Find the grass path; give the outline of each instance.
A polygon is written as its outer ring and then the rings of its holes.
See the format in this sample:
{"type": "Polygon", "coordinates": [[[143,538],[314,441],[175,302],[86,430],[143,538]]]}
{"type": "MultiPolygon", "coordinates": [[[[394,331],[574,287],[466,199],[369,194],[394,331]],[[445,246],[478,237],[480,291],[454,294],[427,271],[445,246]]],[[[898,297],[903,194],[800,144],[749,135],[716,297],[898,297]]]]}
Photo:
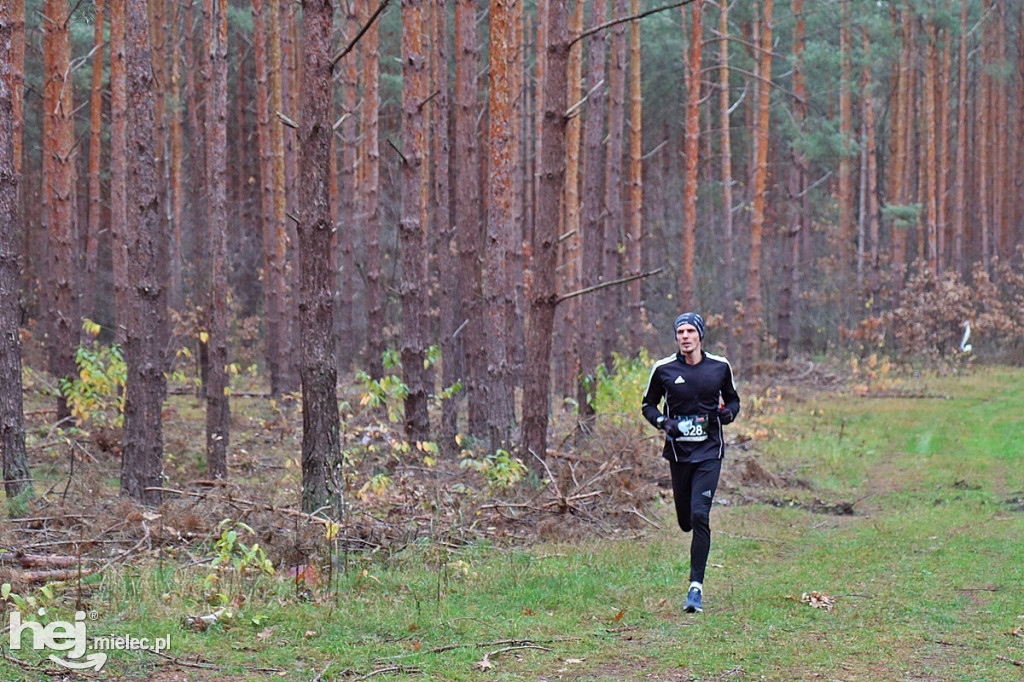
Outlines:
{"type": "MultiPolygon", "coordinates": [[[[110,586],[108,598],[127,604],[115,629],[139,635],[175,632],[172,654],[182,660],[194,655],[222,666],[215,672],[181,666],[158,666],[152,653],[116,654],[99,678],[172,680],[326,679],[551,680],[892,680],[979,681],[1024,680],[1024,547],[1024,371],[985,368],[967,376],[918,381],[911,391],[926,398],[882,399],[818,394],[787,400],[771,425],[780,435],[763,446],[757,459],[768,470],[809,485],[778,489],[777,504],[717,504],[711,518],[714,533],[703,615],[683,614],[688,571],[688,538],[672,526],[670,505],[661,507],[663,527],[643,540],[605,540],[504,549],[480,546],[451,551],[416,544],[384,561],[368,561],[348,573],[337,602],[296,602],[286,583],[264,593],[233,625],[187,634],[157,595],[173,594],[183,575],[175,570],[140,572],[110,586]],[[836,598],[831,612],[800,603],[801,594],[817,591],[836,598]],[[853,516],[817,512],[841,502],[853,505],[853,516]]],[[[0,667],[0,679],[33,679],[12,666],[0,667]]]]}

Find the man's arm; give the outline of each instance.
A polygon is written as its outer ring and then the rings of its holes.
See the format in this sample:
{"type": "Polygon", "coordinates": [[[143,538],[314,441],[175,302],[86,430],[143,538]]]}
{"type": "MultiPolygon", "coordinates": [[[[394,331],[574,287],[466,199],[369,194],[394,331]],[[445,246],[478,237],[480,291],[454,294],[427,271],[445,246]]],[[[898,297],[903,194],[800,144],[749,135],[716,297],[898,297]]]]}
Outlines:
{"type": "Polygon", "coordinates": [[[642,406],[642,412],[647,421],[657,428],[661,428],[664,421],[665,417],[660,410],[659,406],[664,396],[664,389],[660,382],[656,380],[657,367],[653,368],[643,397],[642,406]]]}
{"type": "Polygon", "coordinates": [[[727,373],[721,389],[721,398],[724,404],[719,411],[720,419],[723,424],[731,423],[738,415],[740,411],[740,399],[737,391],[735,387],[731,364],[727,363],[727,373]]]}

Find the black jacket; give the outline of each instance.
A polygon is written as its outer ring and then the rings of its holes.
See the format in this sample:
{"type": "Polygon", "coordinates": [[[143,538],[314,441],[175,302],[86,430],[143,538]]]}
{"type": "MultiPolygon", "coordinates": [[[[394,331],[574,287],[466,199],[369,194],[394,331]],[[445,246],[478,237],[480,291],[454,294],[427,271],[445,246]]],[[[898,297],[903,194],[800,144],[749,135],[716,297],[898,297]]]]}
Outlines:
{"type": "Polygon", "coordinates": [[[734,384],[731,366],[726,358],[702,351],[702,360],[695,365],[689,365],[679,353],[663,358],[654,364],[642,401],[642,414],[653,426],[661,428],[660,417],[681,418],[682,437],[670,438],[667,433],[663,454],[667,460],[681,462],[697,462],[724,457],[725,446],[722,436],[723,416],[726,424],[739,414],[740,400],[734,384]],[[663,413],[660,408],[663,400],[666,405],[663,413]]]}

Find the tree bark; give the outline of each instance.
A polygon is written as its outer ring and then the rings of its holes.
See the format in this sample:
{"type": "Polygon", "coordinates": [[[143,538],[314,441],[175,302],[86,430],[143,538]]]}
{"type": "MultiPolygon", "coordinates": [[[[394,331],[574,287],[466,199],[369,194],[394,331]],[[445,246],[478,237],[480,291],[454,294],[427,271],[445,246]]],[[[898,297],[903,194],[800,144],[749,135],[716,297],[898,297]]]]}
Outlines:
{"type": "MultiPolygon", "coordinates": [[[[723,212],[723,286],[725,297],[724,319],[727,332],[726,343],[726,351],[729,357],[735,357],[736,326],[735,303],[736,292],[735,279],[734,251],[733,184],[730,100],[730,72],[729,45],[728,4],[721,4],[720,8],[719,21],[719,117],[721,129],[721,173],[723,212]]],[[[798,3],[802,5],[802,0],[794,0],[793,12],[797,19],[797,27],[801,27],[802,12],[797,12],[798,3]]],[[[798,55],[794,73],[800,68],[797,34],[794,34],[794,52],[798,55]]],[[[780,322],[780,347],[783,340],[780,322]]],[[[796,75],[794,75],[794,89],[796,87],[796,75]]]]}
{"type": "Polygon", "coordinates": [[[110,17],[110,95],[111,101],[110,146],[110,209],[112,269],[115,310],[115,340],[122,345],[125,340],[125,332],[129,307],[127,273],[127,120],[127,78],[125,68],[125,0],[111,0],[109,5],[110,17]]]}
{"type": "Polygon", "coordinates": [[[515,157],[512,147],[517,143],[513,114],[514,100],[518,94],[513,88],[515,77],[512,73],[515,50],[514,16],[517,0],[490,0],[490,38],[489,101],[487,215],[483,256],[482,289],[487,358],[487,373],[490,380],[481,387],[482,398],[487,407],[487,430],[491,451],[511,447],[515,419],[512,388],[512,352],[508,318],[513,304],[513,278],[509,261],[516,246],[510,238],[514,231],[513,218],[515,157]]]}
{"type": "Polygon", "coordinates": [[[758,100],[754,166],[753,201],[751,221],[750,249],[742,341],[742,366],[749,367],[756,357],[762,308],[761,289],[761,249],[762,235],[765,218],[765,199],[767,180],[767,164],[770,116],[770,90],[772,37],[773,21],[772,16],[773,0],[765,0],[763,7],[763,26],[761,32],[761,46],[759,55],[761,83],[758,93],[758,100]]]}
{"type": "Polygon", "coordinates": [[[105,40],[104,23],[104,0],[95,0],[91,89],[90,96],[90,113],[88,215],[85,238],[86,248],[82,281],[81,315],[92,320],[96,320],[96,276],[98,253],[98,238],[102,227],[102,194],[101,171],[102,138],[103,84],[103,60],[105,40]]]}
{"type": "Polygon", "coordinates": [[[864,29],[862,39],[864,61],[862,82],[865,173],[864,201],[867,245],[866,252],[866,262],[870,300],[874,299],[880,285],[879,278],[879,205],[877,175],[877,150],[875,130],[875,113],[874,94],[872,84],[872,71],[870,33],[864,29]]]}
{"type": "MultiPolygon", "coordinates": [[[[625,23],[617,23],[611,29],[611,46],[609,58],[608,123],[605,165],[604,212],[604,252],[602,262],[603,277],[606,282],[618,279],[621,268],[621,248],[624,243],[623,186],[625,95],[625,84],[628,53],[628,42],[625,23]]],[[[602,339],[601,358],[607,368],[611,368],[613,360],[612,354],[619,342],[619,323],[623,306],[623,287],[609,287],[597,294],[600,302],[602,339]]],[[[613,0],[612,5],[612,16],[618,18],[626,15],[628,4],[627,0],[613,0]]]]}
{"type": "MultiPolygon", "coordinates": [[[[365,217],[365,260],[367,320],[367,364],[369,376],[377,381],[383,377],[382,355],[385,349],[383,330],[385,322],[383,290],[381,280],[380,257],[380,213],[379,200],[380,182],[379,131],[380,89],[379,42],[380,30],[377,22],[373,22],[362,38],[364,78],[363,82],[364,92],[362,112],[362,121],[364,157],[362,165],[365,178],[362,195],[363,203],[361,214],[365,217]]],[[[361,18],[364,25],[370,17],[369,6],[364,6],[361,18]]]]}
{"type": "Polygon", "coordinates": [[[205,121],[207,152],[207,186],[209,190],[210,266],[209,318],[210,326],[208,347],[209,363],[206,399],[206,439],[207,475],[215,480],[227,478],[227,451],[230,435],[230,411],[227,372],[228,355],[227,266],[227,100],[228,78],[227,45],[227,0],[205,0],[205,23],[208,66],[211,77],[207,91],[207,109],[205,121]]]}
{"type": "MultiPolygon", "coordinates": [[[[185,198],[184,167],[185,149],[181,107],[182,97],[181,77],[182,59],[182,38],[173,34],[171,53],[170,80],[172,101],[178,105],[171,107],[170,118],[170,138],[169,179],[171,226],[170,292],[168,296],[169,306],[173,309],[181,310],[184,305],[184,278],[183,229],[185,198]]],[[[172,3],[171,24],[174,30],[184,33],[182,16],[187,26],[188,12],[177,3],[172,3]]]]}
{"type": "Polygon", "coordinates": [[[12,76],[16,66],[13,58],[13,9],[5,5],[0,8],[0,448],[8,512],[11,517],[20,515],[24,502],[32,496],[32,482],[26,453],[22,387],[22,363],[19,324],[21,315],[19,295],[19,248],[22,231],[18,201],[19,170],[16,163],[14,140],[15,135],[12,76]]]}
{"type": "Polygon", "coordinates": [[[966,262],[964,256],[964,241],[966,218],[967,150],[968,144],[967,114],[968,110],[967,91],[968,35],[968,3],[964,2],[961,6],[958,73],[957,130],[957,143],[954,182],[955,190],[953,240],[953,264],[956,271],[962,276],[966,276],[966,262]]]}
{"type": "MultiPolygon", "coordinates": [[[[799,274],[800,242],[805,216],[801,209],[807,180],[807,160],[797,145],[793,144],[790,150],[790,164],[787,177],[788,195],[786,214],[787,225],[783,243],[783,262],[777,321],[777,361],[784,362],[790,358],[794,330],[793,319],[799,293],[799,274]]],[[[806,24],[803,0],[793,0],[792,7],[794,18],[793,49],[794,58],[793,71],[793,115],[794,128],[798,137],[803,131],[807,113],[804,62],[806,46],[806,24]]],[[[720,17],[720,32],[724,35],[727,28],[724,8],[720,17]]],[[[720,49],[723,53],[721,64],[727,63],[727,41],[723,40],[720,49]]],[[[732,223],[731,210],[727,220],[729,231],[727,248],[731,250],[731,233],[732,223]]],[[[724,114],[722,125],[727,139],[729,134],[728,114],[724,114]]],[[[729,105],[727,95],[722,95],[721,110],[726,110],[729,105]]],[[[723,184],[728,188],[731,178],[723,176],[723,184]]],[[[728,190],[727,209],[731,206],[731,190],[728,190]]],[[[727,254],[727,266],[731,272],[731,254],[727,254]]],[[[728,73],[723,71],[721,78],[727,83],[728,73]]]]}
{"type": "MultiPolygon", "coordinates": [[[[641,25],[639,21],[632,21],[629,26],[629,97],[630,105],[629,128],[629,166],[628,177],[629,205],[629,224],[626,242],[626,270],[630,273],[638,273],[642,271],[644,193],[643,188],[643,119],[641,25]]],[[[644,315],[641,282],[638,278],[628,284],[630,344],[632,348],[640,348],[645,319],[644,315]]],[[[630,0],[630,15],[637,15],[640,10],[640,0],[630,0]]]]}
{"type": "Polygon", "coordinates": [[[454,214],[460,248],[459,253],[460,286],[463,292],[462,299],[463,310],[460,335],[465,361],[464,393],[467,401],[468,433],[481,437],[486,429],[486,405],[481,393],[487,372],[484,338],[479,258],[482,242],[480,163],[477,90],[478,44],[476,33],[477,12],[474,0],[458,0],[455,9],[455,37],[456,91],[454,176],[455,180],[454,214]]]}
{"type": "MultiPolygon", "coordinates": [[[[347,371],[355,362],[358,349],[355,325],[356,287],[361,286],[356,268],[356,243],[360,228],[357,218],[356,201],[356,176],[358,145],[357,137],[358,105],[358,49],[354,49],[341,61],[342,93],[341,155],[340,180],[342,226],[339,233],[340,253],[340,307],[338,311],[339,333],[338,339],[339,371],[347,371]]],[[[342,39],[346,42],[355,36],[361,27],[355,2],[345,3],[345,28],[342,39]]]]}
{"type": "Polygon", "coordinates": [[[544,116],[540,146],[543,154],[540,160],[537,205],[537,220],[534,235],[532,260],[534,272],[528,322],[526,379],[524,385],[523,419],[521,440],[524,452],[533,453],[542,459],[546,457],[549,401],[551,347],[557,291],[556,271],[558,243],[558,227],[565,181],[565,142],[567,83],[569,50],[567,30],[568,9],[566,0],[550,0],[547,19],[548,29],[546,51],[546,77],[544,83],[544,116]]]}
{"type": "Polygon", "coordinates": [[[128,223],[132,228],[127,244],[129,305],[126,327],[125,357],[127,368],[124,435],[122,448],[121,491],[146,505],[158,505],[162,498],[158,488],[162,482],[163,449],[162,404],[165,392],[166,348],[166,291],[167,243],[161,227],[155,142],[155,114],[147,14],[145,0],[126,0],[127,148],[132,150],[132,163],[127,173],[128,223]]]}
{"type": "Polygon", "coordinates": [[[343,491],[335,477],[340,461],[340,420],[338,410],[336,356],[333,340],[333,274],[329,257],[332,235],[327,174],[332,130],[331,108],[332,90],[331,35],[333,10],[329,0],[303,0],[302,29],[304,59],[301,98],[299,183],[301,208],[298,226],[300,275],[302,284],[299,301],[301,352],[301,376],[303,416],[302,467],[303,472],[302,509],[309,514],[328,504],[338,513],[341,508],[343,491]]]}
{"type": "MultiPolygon", "coordinates": [[[[74,285],[74,208],[75,198],[74,175],[75,143],[71,75],[70,6],[63,0],[47,0],[43,10],[47,19],[44,37],[47,68],[44,90],[44,125],[43,146],[46,166],[44,174],[50,261],[46,269],[49,291],[49,370],[57,380],[72,380],[77,372],[74,358],[79,324],[74,285]]],[[[63,420],[71,415],[66,398],[61,392],[57,399],[57,420],[63,420]]]]}
{"type": "Polygon", "coordinates": [[[918,255],[926,262],[928,270],[934,275],[938,275],[938,189],[937,185],[938,137],[943,133],[937,129],[938,119],[936,111],[938,68],[938,53],[937,48],[938,32],[933,19],[929,16],[926,20],[925,38],[926,42],[924,88],[924,115],[922,123],[925,145],[925,164],[922,170],[926,175],[925,182],[926,190],[924,198],[926,237],[926,247],[924,253],[918,255]]]}
{"type": "Polygon", "coordinates": [[[14,171],[19,180],[22,174],[24,127],[24,79],[25,57],[25,0],[11,0],[6,19],[10,27],[10,47],[5,49],[6,54],[5,59],[9,66],[7,76],[11,99],[12,138],[14,171]]]}
{"type": "MultiPolygon", "coordinates": [[[[582,123],[578,106],[568,119],[566,127],[566,182],[564,198],[565,213],[561,231],[561,254],[558,270],[560,276],[559,291],[574,291],[581,288],[581,216],[580,183],[582,123]]],[[[557,384],[564,395],[570,395],[575,391],[579,368],[579,325],[581,301],[574,297],[556,308],[556,326],[563,376],[557,377],[557,384]]],[[[575,108],[583,96],[583,41],[577,41],[571,46],[568,61],[567,104],[575,108]]],[[[543,14],[538,14],[538,49],[537,95],[538,127],[536,156],[538,166],[542,152],[541,142],[543,123],[543,85],[546,75],[539,70],[547,42],[546,8],[543,14]]],[[[585,1],[576,2],[570,20],[570,34],[575,35],[582,31],[585,1]]],[[[548,6],[547,0],[543,0],[544,8],[548,6]]]]}
{"type": "MultiPolygon", "coordinates": [[[[439,270],[440,300],[440,347],[442,363],[442,390],[448,390],[463,379],[465,365],[461,350],[461,343],[456,334],[462,321],[461,288],[460,281],[458,231],[452,219],[451,144],[448,89],[449,85],[448,68],[449,40],[446,0],[435,0],[433,11],[432,41],[434,46],[432,65],[434,87],[438,94],[432,101],[434,140],[434,222],[439,235],[437,266],[439,270]]],[[[438,440],[446,451],[455,451],[458,431],[458,398],[453,396],[442,399],[441,407],[442,413],[438,440]]]]}
{"type": "Polygon", "coordinates": [[[271,107],[270,116],[270,129],[272,154],[273,198],[273,240],[268,269],[267,334],[275,340],[268,340],[268,347],[276,348],[276,362],[271,364],[271,391],[273,395],[282,395],[295,391],[297,387],[293,357],[292,336],[290,332],[290,315],[288,311],[289,281],[287,274],[288,240],[287,211],[287,190],[285,128],[278,115],[285,114],[284,96],[281,13],[279,0],[269,0],[269,71],[271,107]]]}
{"type": "MultiPolygon", "coordinates": [[[[684,154],[685,164],[684,206],[682,235],[683,257],[680,272],[680,292],[679,305],[682,310],[696,309],[694,264],[695,260],[696,211],[698,180],[698,169],[700,134],[700,105],[702,81],[703,13],[703,0],[696,0],[690,7],[692,21],[688,65],[689,88],[687,94],[684,154]]],[[[685,5],[682,11],[686,12],[685,5]]]]}
{"type": "MultiPolygon", "coordinates": [[[[584,110],[583,135],[584,156],[583,205],[580,239],[582,252],[581,283],[585,288],[599,284],[603,278],[602,268],[604,236],[604,225],[602,219],[602,142],[604,137],[606,36],[602,33],[589,38],[586,76],[587,98],[584,110]]],[[[601,320],[600,295],[581,296],[580,305],[579,353],[579,374],[577,379],[578,427],[580,436],[592,430],[595,411],[593,405],[594,383],[600,352],[597,321],[601,320]]],[[[589,15],[589,25],[594,26],[603,23],[607,15],[607,0],[593,0],[589,15]]]]}
{"type": "MultiPolygon", "coordinates": [[[[850,273],[855,242],[854,228],[853,183],[853,157],[852,152],[854,140],[851,91],[853,78],[851,54],[852,50],[852,22],[850,14],[850,0],[840,0],[840,67],[839,126],[841,150],[838,184],[839,222],[836,237],[838,242],[836,252],[840,259],[841,291],[848,292],[851,282],[850,273]]],[[[848,319],[851,307],[845,304],[851,302],[844,295],[840,299],[841,319],[848,319]]]]}
{"type": "Polygon", "coordinates": [[[421,218],[425,210],[424,177],[427,167],[424,160],[428,140],[425,109],[428,92],[428,59],[424,43],[423,8],[419,0],[402,0],[402,65],[403,69],[402,108],[401,218],[399,230],[402,271],[400,289],[402,308],[401,356],[403,376],[408,391],[405,401],[405,435],[411,441],[430,441],[428,406],[430,390],[424,365],[429,343],[429,307],[427,267],[428,251],[424,225],[421,218]]]}

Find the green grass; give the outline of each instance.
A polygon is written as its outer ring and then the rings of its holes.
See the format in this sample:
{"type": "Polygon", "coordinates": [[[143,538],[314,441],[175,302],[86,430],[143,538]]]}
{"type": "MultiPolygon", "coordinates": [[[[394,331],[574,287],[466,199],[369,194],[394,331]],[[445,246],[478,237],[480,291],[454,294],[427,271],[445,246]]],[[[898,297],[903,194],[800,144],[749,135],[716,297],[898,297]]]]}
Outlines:
{"type": "MultiPolygon", "coordinates": [[[[663,528],[640,540],[594,540],[513,548],[487,543],[459,548],[417,542],[386,558],[366,557],[307,600],[284,578],[230,576],[232,591],[253,595],[235,609],[235,617],[200,633],[182,628],[182,616],[213,610],[202,602],[208,566],[183,567],[183,556],[104,576],[91,602],[100,617],[90,634],[114,632],[153,637],[171,634],[173,657],[215,663],[217,669],[179,668],[190,679],[348,679],[391,668],[370,679],[507,680],[572,679],[603,680],[1002,680],[1022,678],[1024,638],[1012,632],[1024,625],[1024,512],[1008,501],[1024,492],[1024,371],[992,368],[963,376],[921,380],[912,391],[932,398],[880,399],[821,394],[786,403],[769,421],[780,436],[760,445],[760,464],[789,480],[802,479],[812,487],[779,490],[779,504],[718,505],[713,514],[714,542],[706,584],[705,614],[682,614],[688,582],[688,538],[675,529],[668,504],[660,509],[663,528]],[[811,512],[810,500],[854,503],[854,517],[811,512]],[[801,594],[819,591],[838,598],[830,613],[799,602],[801,594]],[[487,671],[477,669],[484,656],[521,640],[540,647],[494,653],[487,671]]],[[[100,678],[150,679],[166,662],[147,652],[114,652],[100,678]]],[[[43,675],[4,664],[0,680],[46,679],[43,675]]],[[[44,656],[21,651],[18,658],[37,664],[44,656]]]]}

